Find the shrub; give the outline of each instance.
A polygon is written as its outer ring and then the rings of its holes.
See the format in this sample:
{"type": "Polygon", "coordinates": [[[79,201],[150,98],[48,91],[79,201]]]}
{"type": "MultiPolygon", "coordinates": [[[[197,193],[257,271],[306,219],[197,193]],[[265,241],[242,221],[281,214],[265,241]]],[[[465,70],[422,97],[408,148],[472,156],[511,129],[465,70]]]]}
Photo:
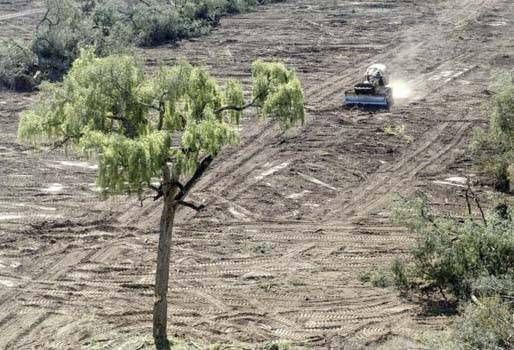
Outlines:
{"type": "Polygon", "coordinates": [[[514,349],[514,318],[513,309],[498,296],[494,296],[480,299],[475,299],[475,302],[467,304],[463,309],[460,317],[456,323],[456,334],[459,339],[467,345],[467,348],[489,350],[514,349]]]}
{"type": "MultiPolygon", "coordinates": [[[[168,42],[174,42],[208,33],[212,26],[216,26],[223,15],[239,13],[250,10],[253,5],[278,1],[248,0],[194,0],[171,2],[154,1],[136,2],[125,0],[100,0],[96,1],[62,0],[45,0],[47,11],[39,25],[32,44],[32,48],[44,77],[51,80],[59,80],[70,68],[73,62],[78,56],[81,48],[93,47],[96,55],[103,57],[113,54],[125,53],[132,45],[153,46],[168,42]]],[[[2,85],[12,85],[12,79],[4,79],[10,83],[2,85]]]]}
{"type": "Polygon", "coordinates": [[[370,277],[370,283],[375,287],[381,288],[385,288],[389,286],[390,284],[389,279],[387,275],[384,271],[379,270],[372,273],[370,277]]]}
{"type": "Polygon", "coordinates": [[[490,116],[490,126],[488,131],[484,131],[476,129],[470,146],[473,156],[483,171],[489,176],[493,178],[495,188],[503,192],[512,191],[511,184],[514,180],[514,76],[508,74],[501,77],[496,84],[495,88],[497,92],[486,106],[486,109],[490,116]]]}
{"type": "Polygon", "coordinates": [[[456,298],[469,299],[474,282],[482,275],[495,276],[505,275],[514,269],[514,222],[499,215],[495,212],[486,214],[487,223],[480,223],[470,217],[463,222],[449,216],[443,217],[437,217],[431,214],[427,201],[423,198],[404,200],[398,212],[400,221],[407,225],[416,236],[416,243],[411,253],[412,261],[408,267],[412,272],[412,278],[424,281],[429,289],[451,292],[456,298]]]}
{"type": "Polygon", "coordinates": [[[179,40],[204,34],[208,31],[208,27],[203,23],[192,18],[166,8],[152,8],[140,7],[133,14],[132,24],[137,44],[144,46],[154,46],[166,42],[174,42],[179,40]]]}
{"type": "Polygon", "coordinates": [[[89,18],[84,16],[77,4],[71,0],[47,0],[46,5],[48,10],[39,26],[32,44],[32,48],[38,59],[39,66],[47,79],[54,80],[60,79],[69,69],[74,60],[77,58],[81,47],[90,45],[95,46],[98,36],[98,30],[94,28],[89,18]]]}
{"type": "Polygon", "coordinates": [[[393,282],[396,287],[402,289],[408,288],[410,285],[409,278],[405,262],[399,258],[395,258],[391,266],[391,271],[393,278],[393,282]]]}
{"type": "Polygon", "coordinates": [[[31,90],[35,87],[37,80],[34,76],[37,71],[36,58],[29,48],[25,47],[22,43],[10,40],[11,41],[0,41],[0,88],[3,87],[9,89],[26,91],[31,90]]]}
{"type": "Polygon", "coordinates": [[[491,297],[496,295],[500,295],[504,298],[510,300],[514,300],[514,271],[511,270],[506,274],[498,276],[482,276],[477,279],[473,284],[473,294],[483,298],[486,297],[491,297]]]}
{"type": "Polygon", "coordinates": [[[374,287],[381,288],[385,288],[389,286],[390,284],[390,280],[389,276],[386,272],[386,271],[381,270],[378,270],[374,271],[365,271],[361,272],[358,276],[359,280],[364,283],[368,283],[368,282],[374,287]]]}
{"type": "Polygon", "coordinates": [[[506,206],[501,206],[488,213],[479,221],[470,217],[464,220],[445,216],[436,216],[432,214],[426,197],[402,200],[397,212],[397,219],[408,227],[416,236],[416,244],[411,253],[408,263],[398,260],[393,261],[392,270],[395,284],[401,288],[408,287],[419,287],[423,289],[433,289],[450,292],[462,306],[459,317],[455,323],[451,342],[434,337],[437,349],[472,349],[501,350],[514,349],[514,226],[512,210],[506,206]]]}
{"type": "Polygon", "coordinates": [[[182,39],[202,35],[208,32],[210,27],[217,24],[221,16],[227,13],[236,13],[245,8],[246,0],[200,0],[180,2],[176,7],[158,2],[150,2],[135,4],[122,0],[107,0],[84,4],[75,0],[46,0],[47,12],[39,25],[32,45],[32,49],[46,78],[52,80],[58,80],[68,71],[82,48],[89,46],[94,47],[96,56],[105,56],[122,52],[132,45],[153,46],[166,42],[175,42],[182,39]]]}

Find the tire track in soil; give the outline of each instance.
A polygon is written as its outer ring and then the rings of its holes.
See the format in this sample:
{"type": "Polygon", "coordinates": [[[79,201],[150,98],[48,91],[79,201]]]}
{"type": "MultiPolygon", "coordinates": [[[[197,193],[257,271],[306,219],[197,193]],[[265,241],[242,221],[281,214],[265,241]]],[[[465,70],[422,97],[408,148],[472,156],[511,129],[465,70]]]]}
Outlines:
{"type": "Polygon", "coordinates": [[[4,21],[17,18],[29,16],[33,15],[38,14],[44,13],[46,11],[43,9],[30,9],[32,10],[28,10],[21,12],[3,15],[0,15],[0,21],[4,21]]]}
{"type": "MultiPolygon", "coordinates": [[[[34,320],[34,313],[22,313],[23,306],[16,305],[5,308],[6,312],[14,316],[14,320],[10,321],[11,327],[11,331],[5,331],[11,338],[3,337],[0,340],[0,345],[7,349],[15,347],[16,345],[23,344],[22,339],[29,335],[32,330],[47,319],[52,313],[47,311],[36,312],[37,317],[34,320]]],[[[50,264],[39,277],[47,280],[55,279],[66,273],[68,269],[84,260],[86,260],[94,254],[94,252],[82,251],[73,251],[54,264],[50,264]]],[[[13,291],[3,296],[0,305],[12,300],[21,296],[19,292],[24,288],[17,288],[13,291]]],[[[28,281],[25,286],[26,290],[30,292],[37,291],[37,289],[34,289],[32,281],[28,281]]],[[[65,251],[68,247],[67,245],[64,249],[65,251]]]]}

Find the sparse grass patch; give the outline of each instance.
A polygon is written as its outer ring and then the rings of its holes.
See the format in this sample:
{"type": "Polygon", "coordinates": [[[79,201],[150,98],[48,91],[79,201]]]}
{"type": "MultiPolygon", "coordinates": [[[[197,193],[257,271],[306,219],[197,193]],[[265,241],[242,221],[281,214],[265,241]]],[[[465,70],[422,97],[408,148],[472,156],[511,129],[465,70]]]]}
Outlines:
{"type": "Polygon", "coordinates": [[[251,251],[255,253],[262,254],[267,254],[271,252],[273,248],[273,245],[269,242],[261,242],[251,247],[251,251]]]}
{"type": "Polygon", "coordinates": [[[403,124],[396,126],[389,124],[387,124],[384,128],[383,130],[385,134],[397,137],[403,140],[408,143],[410,143],[413,141],[413,137],[409,135],[407,135],[405,125],[403,124]]]}
{"type": "Polygon", "coordinates": [[[371,271],[369,270],[363,270],[358,273],[358,278],[361,282],[366,283],[370,282],[371,276],[371,271]]]}
{"type": "Polygon", "coordinates": [[[293,344],[291,341],[287,340],[276,340],[274,341],[270,341],[264,344],[263,350],[292,350],[293,348],[293,344]]]}
{"type": "Polygon", "coordinates": [[[391,279],[387,271],[381,269],[375,271],[369,270],[365,271],[361,271],[358,276],[359,280],[364,283],[370,283],[374,287],[381,288],[385,288],[391,285],[391,279]]]}
{"type": "Polygon", "coordinates": [[[278,284],[274,282],[264,281],[266,280],[261,280],[257,285],[260,289],[266,292],[268,292],[277,287],[278,285],[278,284]]]}
{"type": "Polygon", "coordinates": [[[409,288],[411,284],[410,281],[410,275],[407,265],[404,260],[400,259],[401,258],[396,257],[393,261],[391,268],[393,283],[396,287],[400,289],[404,289],[409,288]]]}
{"type": "Polygon", "coordinates": [[[382,270],[378,270],[378,271],[372,273],[370,279],[370,283],[375,287],[381,288],[385,288],[389,286],[390,282],[389,277],[386,272],[382,270]]]}
{"type": "Polygon", "coordinates": [[[290,278],[288,281],[289,284],[296,287],[301,286],[305,286],[306,284],[304,280],[298,277],[292,277],[294,278],[290,278]]]}

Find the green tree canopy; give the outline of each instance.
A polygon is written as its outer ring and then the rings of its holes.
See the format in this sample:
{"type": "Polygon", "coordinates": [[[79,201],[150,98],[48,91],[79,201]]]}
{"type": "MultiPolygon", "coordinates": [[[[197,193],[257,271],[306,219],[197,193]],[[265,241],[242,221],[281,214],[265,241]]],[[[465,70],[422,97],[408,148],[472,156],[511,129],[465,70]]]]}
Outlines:
{"type": "Polygon", "coordinates": [[[252,74],[254,82],[253,100],[245,106],[242,88],[236,81],[228,81],[223,89],[204,69],[183,63],[170,68],[162,68],[155,74],[147,76],[131,56],[111,56],[98,59],[91,50],[84,50],[62,83],[47,83],[42,85],[40,97],[33,110],[23,113],[19,129],[19,139],[24,142],[35,143],[42,141],[53,141],[64,144],[90,158],[97,156],[99,163],[97,183],[107,194],[130,192],[140,193],[156,178],[160,178],[163,164],[170,163],[175,178],[194,173],[201,160],[207,156],[216,156],[224,146],[238,142],[238,124],[245,107],[256,106],[263,117],[275,119],[285,128],[304,121],[303,96],[300,83],[294,72],[285,68],[282,64],[257,61],[253,64],[252,74]]]}

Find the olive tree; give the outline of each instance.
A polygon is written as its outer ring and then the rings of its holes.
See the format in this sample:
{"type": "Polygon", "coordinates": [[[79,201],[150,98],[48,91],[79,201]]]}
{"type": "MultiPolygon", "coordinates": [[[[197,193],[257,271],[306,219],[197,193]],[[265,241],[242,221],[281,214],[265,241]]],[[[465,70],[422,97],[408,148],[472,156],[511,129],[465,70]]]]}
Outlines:
{"type": "Polygon", "coordinates": [[[222,89],[205,70],[185,63],[169,68],[163,68],[151,76],[146,75],[133,57],[121,55],[97,58],[91,50],[83,51],[61,83],[43,83],[39,98],[33,109],[22,114],[19,127],[19,140],[28,143],[54,143],[80,153],[98,162],[97,183],[105,195],[132,193],[142,196],[144,191],[154,191],[154,199],[163,202],[158,248],[153,313],[153,333],[157,348],[167,348],[167,298],[172,230],[176,210],[181,204],[196,210],[201,208],[186,201],[186,197],[225,145],[238,143],[238,123],[244,110],[254,106],[261,117],[276,120],[284,129],[304,122],[303,94],[300,83],[294,71],[286,69],[282,64],[257,61],[252,66],[253,89],[251,101],[245,102],[241,86],[236,81],[228,81],[222,89]]]}

